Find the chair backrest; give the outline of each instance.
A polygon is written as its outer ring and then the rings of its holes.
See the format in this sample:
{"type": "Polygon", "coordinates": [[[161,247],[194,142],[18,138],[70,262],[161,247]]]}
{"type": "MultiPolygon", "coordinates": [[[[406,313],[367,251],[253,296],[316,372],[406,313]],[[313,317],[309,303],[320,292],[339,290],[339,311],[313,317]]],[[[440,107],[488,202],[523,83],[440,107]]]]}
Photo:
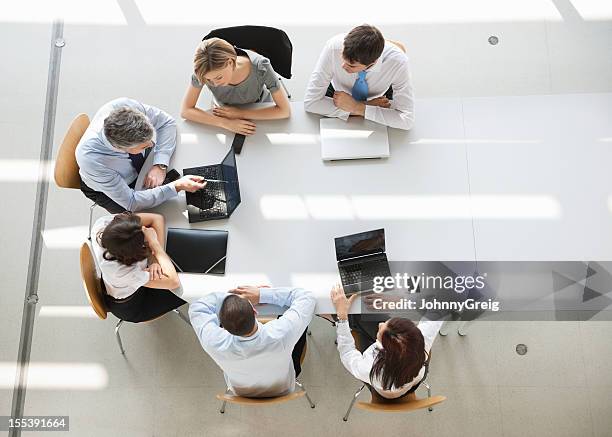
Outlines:
{"type": "Polygon", "coordinates": [[[246,25],[244,26],[239,26],[223,28],[213,30],[203,38],[203,40],[215,37],[223,39],[239,48],[252,50],[269,59],[272,66],[276,73],[287,79],[291,79],[292,53],[293,49],[291,41],[284,31],[272,27],[260,26],[246,25]]]}
{"type": "Polygon", "coordinates": [[[94,259],[92,252],[88,243],[86,242],[81,246],[80,255],[80,263],[81,275],[88,300],[91,306],[100,319],[106,319],[107,315],[107,309],[103,297],[101,283],[101,278],[98,276],[94,259]]]}
{"type": "Polygon", "coordinates": [[[383,412],[407,412],[430,407],[446,400],[446,396],[435,396],[419,399],[418,400],[414,394],[396,400],[383,398],[376,394],[372,393],[372,397],[370,402],[358,402],[357,407],[364,410],[383,412]]]}
{"type": "Polygon", "coordinates": [[[216,397],[218,400],[225,401],[236,404],[249,405],[255,406],[260,405],[266,405],[282,403],[296,399],[302,397],[306,392],[302,390],[298,390],[283,396],[264,398],[250,398],[232,395],[231,394],[221,393],[217,394],[216,397]]]}
{"type": "Polygon", "coordinates": [[[75,153],[76,148],[79,142],[90,123],[89,117],[82,113],[77,116],[71,123],[59,148],[56,160],[54,172],[54,178],[57,185],[62,188],[71,188],[76,189],[80,188],[79,168],[76,160],[75,153]]]}

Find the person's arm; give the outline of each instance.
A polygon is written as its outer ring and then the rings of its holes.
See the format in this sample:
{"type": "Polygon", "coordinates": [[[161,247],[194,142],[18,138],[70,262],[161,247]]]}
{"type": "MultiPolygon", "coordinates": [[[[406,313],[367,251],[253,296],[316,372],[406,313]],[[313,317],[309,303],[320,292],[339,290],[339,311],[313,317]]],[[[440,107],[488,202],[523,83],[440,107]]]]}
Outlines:
{"type": "Polygon", "coordinates": [[[394,128],[409,130],[414,126],[414,98],[409,69],[407,61],[399,66],[392,85],[393,91],[393,98],[390,102],[391,108],[386,108],[378,106],[366,105],[365,108],[364,117],[369,120],[394,128]]]}
{"type": "Polygon", "coordinates": [[[423,317],[419,322],[417,326],[421,332],[424,338],[425,348],[425,352],[429,353],[434,341],[438,334],[444,321],[431,321],[423,317]]]}
{"type": "Polygon", "coordinates": [[[177,190],[175,187],[175,183],[163,185],[149,189],[137,191],[129,187],[120,174],[113,170],[94,163],[92,167],[88,163],[81,166],[81,170],[87,174],[88,179],[87,183],[92,189],[102,192],[122,207],[129,211],[135,211],[152,208],[168,200],[177,196],[177,190]]]}
{"type": "Polygon", "coordinates": [[[257,120],[263,120],[284,119],[289,117],[291,113],[290,103],[286,94],[282,88],[276,90],[271,94],[276,106],[270,106],[263,108],[254,108],[250,109],[246,108],[230,107],[219,107],[213,109],[213,113],[223,117],[257,120]]]}
{"type": "Polygon", "coordinates": [[[332,45],[329,42],[324,48],[311,75],[305,92],[304,101],[305,111],[331,117],[335,117],[347,120],[350,114],[349,112],[336,107],[331,97],[326,97],[325,95],[332,79],[333,51],[332,45]]]}
{"type": "Polygon", "coordinates": [[[194,86],[193,82],[189,86],[184,96],[181,108],[181,117],[187,120],[199,123],[223,128],[233,132],[245,135],[250,135],[255,134],[256,124],[248,120],[224,118],[216,115],[211,111],[205,111],[196,107],[197,102],[201,92],[202,88],[194,86]]]}
{"type": "Polygon", "coordinates": [[[356,349],[354,339],[353,339],[348,321],[348,312],[354,300],[357,298],[358,294],[354,294],[348,299],[341,285],[337,283],[330,292],[330,296],[338,317],[337,328],[337,346],[342,364],[354,377],[365,382],[370,382],[369,375],[373,361],[362,354],[356,349]]]}
{"type": "Polygon", "coordinates": [[[158,289],[175,289],[180,287],[180,280],[173,264],[170,258],[166,253],[157,238],[157,234],[155,229],[143,226],[142,230],[145,236],[145,240],[153,255],[159,264],[163,273],[162,278],[150,280],[145,284],[146,287],[158,289]]]}
{"type": "Polygon", "coordinates": [[[153,165],[163,164],[162,165],[168,166],[172,155],[176,147],[177,130],[175,119],[161,109],[148,105],[142,104],[145,114],[155,129],[157,136],[155,145],[153,149],[153,165]]]}
{"type": "Polygon", "coordinates": [[[141,223],[143,226],[153,228],[156,232],[158,240],[161,246],[165,248],[165,220],[163,215],[154,213],[141,213],[143,212],[135,214],[141,218],[141,223]]]}
{"type": "Polygon", "coordinates": [[[369,375],[372,367],[373,361],[359,352],[356,348],[354,340],[350,330],[348,321],[344,320],[336,324],[337,342],[337,347],[342,364],[351,375],[360,380],[367,383],[371,383],[369,375]]]}
{"type": "Polygon", "coordinates": [[[262,304],[271,304],[283,307],[289,307],[280,318],[274,320],[269,322],[265,325],[265,329],[272,335],[282,340],[287,347],[293,347],[300,337],[312,319],[314,312],[316,301],[312,292],[297,288],[282,287],[274,288],[261,286],[257,287],[253,286],[241,286],[229,292],[236,294],[248,299],[253,305],[262,304]]]}
{"type": "Polygon", "coordinates": [[[216,350],[216,347],[232,336],[225,329],[221,328],[217,313],[228,293],[212,293],[192,303],[189,308],[189,315],[192,326],[204,350],[210,354],[212,351],[216,350]]]}

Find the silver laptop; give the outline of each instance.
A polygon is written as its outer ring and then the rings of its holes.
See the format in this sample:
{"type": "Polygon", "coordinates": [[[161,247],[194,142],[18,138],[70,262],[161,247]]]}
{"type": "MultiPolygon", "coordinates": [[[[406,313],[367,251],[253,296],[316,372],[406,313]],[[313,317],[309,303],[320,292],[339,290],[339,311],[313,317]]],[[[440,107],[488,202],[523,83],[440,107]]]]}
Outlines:
{"type": "Polygon", "coordinates": [[[323,161],[373,158],[385,158],[389,157],[389,145],[387,127],[383,125],[358,117],[350,117],[348,121],[344,121],[336,118],[324,118],[320,120],[321,153],[323,161]]]}

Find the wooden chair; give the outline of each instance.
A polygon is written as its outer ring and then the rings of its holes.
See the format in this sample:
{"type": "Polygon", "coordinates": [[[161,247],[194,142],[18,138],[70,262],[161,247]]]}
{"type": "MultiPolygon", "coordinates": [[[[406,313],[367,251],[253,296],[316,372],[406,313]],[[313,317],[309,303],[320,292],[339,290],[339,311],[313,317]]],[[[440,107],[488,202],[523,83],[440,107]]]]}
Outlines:
{"type": "MultiPolygon", "coordinates": [[[[225,411],[225,408],[228,402],[241,405],[258,406],[268,405],[282,403],[303,397],[306,398],[311,408],[315,408],[315,405],[309,396],[303,384],[296,379],[295,383],[300,389],[299,391],[295,391],[283,396],[263,398],[251,398],[234,395],[231,394],[231,390],[227,387],[225,392],[216,395],[216,399],[223,401],[223,403],[219,411],[222,415],[225,411]]],[[[264,316],[258,317],[258,321],[264,324],[272,320],[276,319],[276,317],[269,317],[264,316]]],[[[304,361],[307,349],[307,344],[306,342],[300,358],[300,363],[301,365],[304,361]]]]}
{"type": "MultiPolygon", "coordinates": [[[[443,396],[431,396],[431,386],[425,381],[420,382],[427,390],[428,396],[419,400],[414,392],[404,397],[397,399],[388,399],[381,396],[374,391],[371,391],[371,398],[370,402],[358,402],[357,407],[364,410],[378,412],[406,412],[426,408],[431,412],[433,410],[433,406],[447,399],[443,396]]],[[[366,386],[365,382],[355,393],[347,410],[342,420],[347,421],[353,407],[357,399],[363,391],[366,386]]],[[[359,351],[359,337],[355,331],[351,330],[357,348],[359,351]]]]}
{"type": "MultiPolygon", "coordinates": [[[[82,243],[80,251],[80,267],[82,279],[89,303],[99,318],[103,320],[107,318],[108,311],[104,301],[101,278],[97,271],[96,264],[89,242],[82,243]]],[[[119,330],[125,320],[119,319],[115,327],[115,335],[121,354],[125,356],[125,350],[123,346],[119,330]]],[[[177,309],[173,310],[183,321],[190,325],[189,320],[177,309]]],[[[155,320],[166,315],[165,314],[147,321],[148,322],[155,320]]]]}
{"type": "MultiPolygon", "coordinates": [[[[90,124],[90,120],[87,114],[81,113],[74,118],[69,127],[58,150],[54,171],[54,179],[58,187],[63,188],[76,189],[80,189],[80,184],[79,169],[75,154],[76,148],[83,135],[90,124]]],[[[90,240],[93,213],[96,203],[94,202],[90,208],[89,221],[89,230],[88,237],[90,240]]]]}

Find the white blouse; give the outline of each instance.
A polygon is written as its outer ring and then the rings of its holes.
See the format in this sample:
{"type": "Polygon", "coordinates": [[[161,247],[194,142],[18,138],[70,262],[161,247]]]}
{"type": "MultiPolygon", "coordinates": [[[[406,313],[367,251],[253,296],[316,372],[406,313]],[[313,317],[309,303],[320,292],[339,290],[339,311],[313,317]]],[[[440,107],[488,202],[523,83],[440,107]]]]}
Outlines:
{"type": "Polygon", "coordinates": [[[140,261],[129,266],[122,264],[117,261],[111,261],[104,259],[103,254],[105,249],[100,246],[97,240],[97,236],[98,232],[104,229],[113,219],[114,215],[104,216],[97,220],[92,228],[91,240],[94,253],[98,265],[102,274],[103,280],[106,286],[107,293],[116,299],[123,299],[128,297],[134,293],[137,289],[149,282],[149,272],[144,270],[148,265],[148,259],[140,261]]]}
{"type": "MultiPolygon", "coordinates": [[[[370,380],[370,372],[372,368],[379,349],[383,348],[381,343],[377,341],[361,354],[356,348],[355,343],[348,323],[337,323],[337,345],[341,361],[345,368],[356,378],[371,385],[383,398],[392,399],[397,398],[408,392],[411,388],[422,380],[425,374],[425,366],[422,367],[419,373],[413,380],[398,388],[394,387],[390,390],[384,390],[380,379],[370,380]]],[[[430,321],[426,319],[422,319],[417,326],[424,336],[425,350],[428,354],[437,335],[444,321],[430,321]]]]}

